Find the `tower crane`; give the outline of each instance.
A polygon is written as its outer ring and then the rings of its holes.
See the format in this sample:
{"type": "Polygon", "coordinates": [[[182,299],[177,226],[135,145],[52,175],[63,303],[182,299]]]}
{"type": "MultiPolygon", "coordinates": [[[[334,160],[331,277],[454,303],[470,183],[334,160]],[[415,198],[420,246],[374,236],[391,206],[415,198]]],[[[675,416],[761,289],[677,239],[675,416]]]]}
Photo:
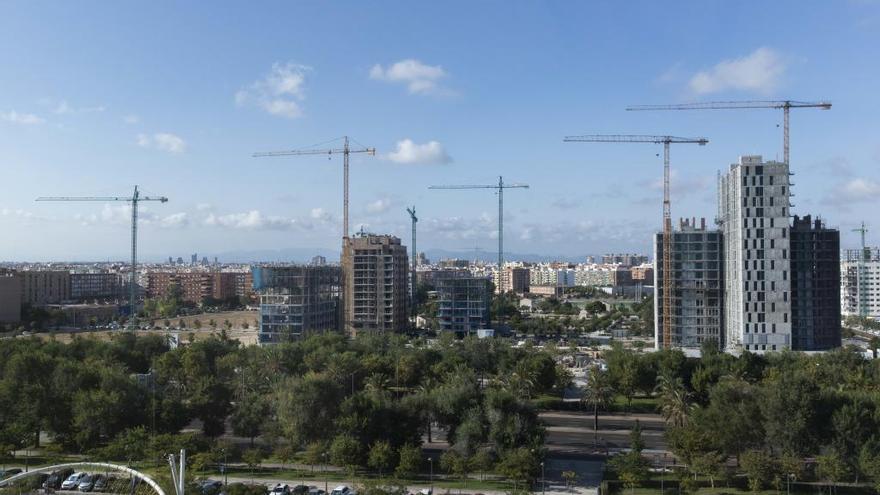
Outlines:
{"type": "Polygon", "coordinates": [[[667,136],[645,135],[585,135],[581,136],[568,136],[564,138],[564,142],[602,142],[625,143],[641,143],[664,144],[663,200],[663,227],[662,242],[663,268],[662,275],[664,283],[662,294],[662,314],[663,346],[669,348],[672,342],[672,293],[674,289],[671,266],[672,232],[670,190],[670,144],[697,144],[701,146],[708,144],[708,140],[702,137],[690,138],[667,136]]]}
{"type": "Polygon", "coordinates": [[[416,240],[416,228],[418,220],[416,215],[415,206],[406,209],[411,218],[412,230],[412,246],[411,275],[411,288],[410,293],[412,309],[413,324],[415,324],[416,310],[415,306],[416,284],[417,283],[416,270],[418,263],[418,258],[416,240]]]}
{"type": "Polygon", "coordinates": [[[348,238],[349,230],[349,155],[353,153],[365,153],[369,155],[376,155],[376,149],[371,147],[363,147],[351,149],[348,136],[343,136],[343,148],[317,149],[305,149],[254,153],[252,157],[266,157],[289,156],[312,155],[328,155],[328,158],[334,154],[343,154],[343,209],[344,213],[343,230],[343,238],[348,238]]]}
{"type": "Polygon", "coordinates": [[[789,132],[790,110],[794,108],[817,108],[828,111],[833,105],[829,102],[807,102],[788,100],[772,100],[770,101],[722,101],[665,105],[648,105],[632,106],[625,109],[629,111],[679,110],[704,110],[727,109],[759,109],[766,108],[783,110],[784,118],[784,163],[789,166],[789,132]]]}
{"type": "Polygon", "coordinates": [[[154,197],[141,195],[137,185],[135,184],[133,194],[129,197],[112,196],[110,197],[38,197],[36,201],[92,202],[126,202],[131,204],[132,213],[131,222],[131,256],[130,287],[129,299],[131,316],[129,328],[134,328],[136,324],[136,282],[137,260],[137,236],[138,214],[138,206],[140,202],[149,201],[156,201],[162,203],[168,202],[168,198],[163,196],[158,196],[154,197]]]}
{"type": "Polygon", "coordinates": [[[498,184],[488,185],[440,185],[430,186],[429,189],[452,189],[456,190],[463,189],[495,189],[498,196],[498,259],[499,289],[500,293],[504,295],[504,279],[502,271],[504,258],[503,255],[503,193],[504,189],[523,188],[530,188],[527,184],[516,183],[510,184],[504,183],[502,176],[499,176],[498,184]]]}
{"type": "Polygon", "coordinates": [[[866,245],[865,236],[868,231],[863,220],[859,228],[851,230],[854,232],[859,232],[861,237],[861,241],[857,268],[858,272],[857,279],[857,288],[858,310],[859,316],[866,317],[868,313],[867,302],[867,292],[864,285],[867,277],[865,262],[869,256],[866,250],[866,245]]]}

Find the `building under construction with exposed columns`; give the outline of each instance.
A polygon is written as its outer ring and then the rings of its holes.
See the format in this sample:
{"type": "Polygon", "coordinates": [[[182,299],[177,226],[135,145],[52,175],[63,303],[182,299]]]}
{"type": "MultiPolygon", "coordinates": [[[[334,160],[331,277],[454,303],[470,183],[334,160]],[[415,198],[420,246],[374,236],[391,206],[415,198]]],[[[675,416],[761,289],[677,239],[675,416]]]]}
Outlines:
{"type": "Polygon", "coordinates": [[[352,335],[364,332],[403,332],[409,327],[408,308],[408,279],[409,273],[407,249],[398,238],[390,235],[375,235],[361,232],[352,237],[344,238],[342,261],[344,296],[343,294],[345,331],[352,335]]]}

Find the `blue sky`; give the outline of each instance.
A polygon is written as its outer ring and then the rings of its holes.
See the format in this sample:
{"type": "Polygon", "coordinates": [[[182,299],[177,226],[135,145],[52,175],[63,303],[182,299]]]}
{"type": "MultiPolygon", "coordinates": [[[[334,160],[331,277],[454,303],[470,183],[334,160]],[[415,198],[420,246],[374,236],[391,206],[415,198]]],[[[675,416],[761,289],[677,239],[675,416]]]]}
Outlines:
{"type": "Polygon", "coordinates": [[[695,112],[624,112],[627,105],[735,99],[831,100],[832,111],[793,110],[791,135],[796,214],[817,213],[842,231],[843,246],[855,246],[855,224],[867,220],[871,244],[880,239],[876,215],[880,194],[880,1],[724,2],[372,2],[0,2],[0,166],[3,188],[0,198],[0,260],[123,259],[127,256],[128,212],[119,204],[34,203],[40,195],[122,195],[137,183],[148,193],[169,196],[170,203],[146,205],[139,251],[150,258],[251,249],[311,248],[338,249],[341,226],[341,160],[322,157],[253,159],[252,152],[306,147],[348,134],[364,145],[378,147],[378,156],[352,158],[351,225],[409,238],[408,204],[417,206],[421,248],[494,250],[497,201],[491,191],[428,191],[429,184],[492,183],[500,176],[532,187],[507,193],[505,245],[512,252],[576,255],[609,251],[650,251],[650,233],[660,225],[660,150],[658,146],[562,143],[565,134],[628,133],[709,137],[710,145],[673,147],[673,216],[715,216],[715,173],[746,153],[782,158],[781,112],[770,110],[695,112]]]}

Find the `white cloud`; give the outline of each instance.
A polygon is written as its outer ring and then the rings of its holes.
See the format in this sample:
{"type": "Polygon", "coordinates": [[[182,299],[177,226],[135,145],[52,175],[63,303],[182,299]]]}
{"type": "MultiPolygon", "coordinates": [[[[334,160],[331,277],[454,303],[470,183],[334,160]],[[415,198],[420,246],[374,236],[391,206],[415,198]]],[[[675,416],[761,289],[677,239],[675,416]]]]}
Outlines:
{"type": "Polygon", "coordinates": [[[405,84],[410,94],[441,94],[450,92],[437,83],[448,75],[440,65],[434,66],[427,65],[415,59],[404,59],[384,68],[379,64],[374,65],[371,69],[369,74],[371,79],[395,83],[405,84]]]}
{"type": "Polygon", "coordinates": [[[452,162],[452,158],[447,153],[442,145],[437,141],[432,141],[422,144],[415,143],[410,139],[405,139],[397,142],[395,150],[385,155],[387,159],[396,163],[403,164],[446,164],[452,162]]]}
{"type": "Polygon", "coordinates": [[[102,105],[90,107],[74,107],[68,104],[67,100],[62,100],[57,103],[52,111],[56,114],[61,115],[66,114],[103,112],[107,109],[102,105]]]}
{"type": "Polygon", "coordinates": [[[705,94],[721,92],[728,90],[750,91],[762,94],[769,94],[779,86],[787,67],[786,60],[775,51],[769,48],[762,47],[749,54],[740,58],[724,60],[709,69],[698,72],[689,80],[689,87],[695,94],[705,94]]]}
{"type": "Polygon", "coordinates": [[[221,215],[209,214],[204,220],[204,225],[215,227],[220,227],[241,230],[288,230],[300,225],[296,219],[291,219],[279,216],[268,216],[257,210],[251,210],[246,212],[221,215]]]}
{"type": "Polygon", "coordinates": [[[299,102],[305,100],[305,85],[307,73],[311,71],[310,67],[289,62],[284,64],[278,63],[273,64],[271,71],[263,78],[238,91],[235,96],[235,100],[238,105],[254,105],[273,115],[293,119],[301,117],[303,113],[299,102]]]}
{"type": "Polygon", "coordinates": [[[159,225],[164,228],[178,228],[185,227],[189,225],[189,215],[185,212],[179,212],[164,217],[159,220],[159,225]]]}
{"type": "Polygon", "coordinates": [[[37,115],[26,113],[19,113],[13,109],[7,112],[0,112],[0,119],[13,123],[18,124],[28,125],[41,124],[45,122],[45,120],[37,115]]]}
{"type": "Polygon", "coordinates": [[[171,153],[182,153],[186,151],[187,144],[184,140],[175,134],[161,132],[150,135],[146,134],[138,134],[137,139],[137,145],[146,148],[152,148],[171,153]]]}
{"type": "Polygon", "coordinates": [[[134,114],[130,114],[123,117],[123,122],[126,124],[131,125],[136,124],[140,122],[140,117],[134,114]]]}
{"type": "Polygon", "coordinates": [[[323,208],[318,207],[314,208],[310,211],[310,217],[315,220],[319,220],[323,222],[331,221],[333,217],[331,213],[327,211],[323,208]]]}
{"type": "Polygon", "coordinates": [[[391,200],[387,198],[381,198],[366,204],[366,210],[368,213],[377,214],[382,213],[386,211],[390,208],[391,204],[391,200]]]}
{"type": "Polygon", "coordinates": [[[830,202],[842,204],[855,202],[876,201],[880,198],[880,183],[872,179],[858,178],[854,178],[836,187],[830,202]]]}

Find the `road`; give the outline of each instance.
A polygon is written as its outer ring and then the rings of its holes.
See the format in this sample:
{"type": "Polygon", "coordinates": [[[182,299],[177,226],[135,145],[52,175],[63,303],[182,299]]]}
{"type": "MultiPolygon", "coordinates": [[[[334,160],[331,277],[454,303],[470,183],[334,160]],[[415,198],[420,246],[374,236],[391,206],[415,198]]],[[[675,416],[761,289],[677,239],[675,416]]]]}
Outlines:
{"type": "Polygon", "coordinates": [[[642,427],[642,437],[648,451],[666,451],[666,443],[664,437],[664,423],[661,417],[652,414],[612,415],[599,415],[599,432],[593,432],[593,418],[591,414],[580,412],[544,412],[540,416],[545,425],[547,434],[546,445],[552,457],[579,458],[590,458],[604,455],[607,450],[613,451],[630,447],[629,434],[637,419],[642,427]]]}

